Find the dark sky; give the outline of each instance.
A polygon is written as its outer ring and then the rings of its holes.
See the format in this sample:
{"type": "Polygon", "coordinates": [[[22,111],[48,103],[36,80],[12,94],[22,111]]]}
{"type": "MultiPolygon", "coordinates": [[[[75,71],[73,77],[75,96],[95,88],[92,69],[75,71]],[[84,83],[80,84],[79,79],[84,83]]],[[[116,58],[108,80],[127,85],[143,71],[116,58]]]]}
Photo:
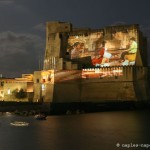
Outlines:
{"type": "Polygon", "coordinates": [[[44,54],[45,48],[45,23],[48,21],[62,21],[71,22],[74,27],[83,27],[98,28],[102,28],[106,26],[114,25],[119,23],[132,24],[139,24],[144,35],[148,37],[148,46],[150,49],[150,1],[148,0],[109,0],[0,0],[0,73],[7,77],[19,76],[23,73],[33,73],[34,70],[38,70],[38,60],[42,58],[44,54]]]}

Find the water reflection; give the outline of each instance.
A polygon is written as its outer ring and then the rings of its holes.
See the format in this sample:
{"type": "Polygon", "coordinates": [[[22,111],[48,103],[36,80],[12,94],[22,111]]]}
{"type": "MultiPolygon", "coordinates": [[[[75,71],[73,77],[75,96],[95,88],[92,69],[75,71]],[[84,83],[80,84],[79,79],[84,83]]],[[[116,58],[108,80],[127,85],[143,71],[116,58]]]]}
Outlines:
{"type": "Polygon", "coordinates": [[[150,132],[149,125],[150,127],[149,115],[148,115],[150,111],[119,111],[117,112],[104,112],[87,114],[62,116],[48,116],[46,121],[35,120],[32,116],[28,117],[24,117],[12,115],[2,114],[0,116],[0,144],[2,150],[41,150],[70,150],[68,149],[75,150],[97,150],[101,149],[103,150],[112,149],[110,150],[116,149],[116,142],[123,143],[149,143],[149,136],[150,132]],[[25,121],[31,124],[27,127],[14,127],[10,126],[10,122],[15,121],[25,121]]]}

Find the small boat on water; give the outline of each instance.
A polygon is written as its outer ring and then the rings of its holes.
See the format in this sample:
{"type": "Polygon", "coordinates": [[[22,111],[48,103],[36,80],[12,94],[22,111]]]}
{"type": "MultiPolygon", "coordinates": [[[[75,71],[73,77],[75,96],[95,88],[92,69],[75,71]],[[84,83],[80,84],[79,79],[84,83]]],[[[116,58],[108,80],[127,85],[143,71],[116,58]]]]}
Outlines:
{"type": "Polygon", "coordinates": [[[46,116],[43,114],[38,114],[34,116],[35,119],[40,120],[46,120],[46,116]]]}
{"type": "Polygon", "coordinates": [[[15,126],[29,126],[29,123],[27,122],[15,121],[13,122],[11,122],[10,125],[15,126]]]}

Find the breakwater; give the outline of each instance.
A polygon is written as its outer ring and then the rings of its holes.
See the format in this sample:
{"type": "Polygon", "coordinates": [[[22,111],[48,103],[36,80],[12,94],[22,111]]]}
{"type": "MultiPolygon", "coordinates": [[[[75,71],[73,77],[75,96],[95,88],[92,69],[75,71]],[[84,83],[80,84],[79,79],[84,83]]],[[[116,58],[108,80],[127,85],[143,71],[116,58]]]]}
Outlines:
{"type": "Polygon", "coordinates": [[[8,101],[8,102],[1,101],[0,104],[0,112],[47,112],[48,114],[49,110],[49,104],[42,103],[40,102],[35,102],[37,103],[33,102],[12,102],[8,101]]]}

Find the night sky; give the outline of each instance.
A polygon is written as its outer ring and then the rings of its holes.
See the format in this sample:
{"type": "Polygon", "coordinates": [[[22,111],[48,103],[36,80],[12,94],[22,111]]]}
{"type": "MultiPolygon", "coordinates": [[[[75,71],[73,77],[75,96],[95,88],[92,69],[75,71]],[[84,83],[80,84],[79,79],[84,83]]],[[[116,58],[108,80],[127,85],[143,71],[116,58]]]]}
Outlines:
{"type": "Polygon", "coordinates": [[[43,58],[45,49],[45,25],[47,21],[64,21],[72,23],[74,27],[80,27],[101,28],[112,25],[121,24],[139,24],[142,31],[143,31],[144,35],[148,37],[148,47],[150,51],[150,1],[148,0],[109,0],[0,0],[0,72],[3,76],[8,77],[19,77],[23,73],[33,73],[33,71],[38,70],[38,64],[39,60],[43,58]]]}

